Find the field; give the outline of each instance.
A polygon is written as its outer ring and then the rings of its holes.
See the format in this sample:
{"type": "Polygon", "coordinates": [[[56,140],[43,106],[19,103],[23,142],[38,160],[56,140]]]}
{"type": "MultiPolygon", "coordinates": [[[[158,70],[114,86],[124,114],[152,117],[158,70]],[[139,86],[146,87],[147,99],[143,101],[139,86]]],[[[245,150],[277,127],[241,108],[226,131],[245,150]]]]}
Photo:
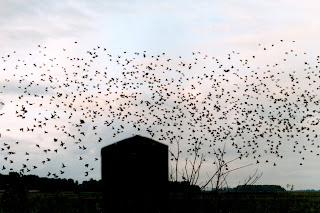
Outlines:
{"type": "MultiPolygon", "coordinates": [[[[294,213],[311,212],[320,212],[320,191],[291,191],[289,192],[244,192],[240,193],[232,192],[225,192],[219,193],[219,202],[214,202],[216,195],[209,192],[203,192],[200,194],[187,196],[181,193],[170,194],[168,204],[168,213],[197,213],[218,212],[217,209],[220,209],[220,212],[233,212],[237,213],[256,212],[290,212],[294,213]]],[[[17,212],[17,203],[24,202],[19,204],[26,210],[24,212],[34,212],[63,213],[61,212],[95,213],[102,212],[102,193],[98,192],[82,192],[78,193],[70,192],[51,193],[29,192],[26,200],[22,200],[18,196],[5,206],[2,206],[2,212],[17,212]]],[[[0,195],[1,200],[4,195],[3,191],[0,195]]]]}
{"type": "MultiPolygon", "coordinates": [[[[2,211],[0,211],[1,213],[10,212],[21,212],[22,208],[24,212],[37,213],[43,212],[50,213],[85,213],[95,213],[102,212],[102,192],[83,192],[77,193],[71,192],[49,193],[32,192],[28,194],[27,199],[23,200],[24,199],[19,198],[19,195],[13,195],[13,200],[11,197],[12,202],[7,202],[5,206],[1,206],[2,211]],[[20,202],[21,209],[17,209],[17,202],[20,202]]],[[[5,193],[0,193],[1,201],[5,193]]]]}
{"type": "MultiPolygon", "coordinates": [[[[243,192],[239,193],[233,192],[223,192],[218,194],[218,202],[214,202],[216,195],[206,192],[195,196],[188,202],[184,202],[185,210],[187,209],[190,211],[180,211],[178,207],[173,204],[180,199],[176,196],[169,199],[169,205],[171,201],[171,207],[175,207],[175,211],[170,211],[175,213],[190,212],[197,212],[201,213],[210,212],[218,212],[217,208],[222,212],[233,212],[237,213],[256,212],[256,213],[263,212],[294,212],[298,213],[303,212],[320,212],[320,192],[316,191],[291,191],[289,192],[243,192]]],[[[183,202],[179,205],[183,207],[183,202]]]]}

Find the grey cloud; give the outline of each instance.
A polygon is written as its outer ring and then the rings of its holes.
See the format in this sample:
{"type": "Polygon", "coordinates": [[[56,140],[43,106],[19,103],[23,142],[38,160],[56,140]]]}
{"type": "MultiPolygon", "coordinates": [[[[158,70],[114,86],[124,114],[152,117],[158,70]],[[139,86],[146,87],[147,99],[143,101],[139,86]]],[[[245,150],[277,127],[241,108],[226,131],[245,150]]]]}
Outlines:
{"type": "MultiPolygon", "coordinates": [[[[5,83],[0,81],[0,85],[5,85],[5,87],[0,90],[1,93],[7,95],[15,95],[13,94],[19,95],[23,94],[25,90],[25,84],[21,84],[17,81],[12,80],[9,82],[5,82],[5,83]],[[20,87],[22,88],[19,88],[20,87]]],[[[28,87],[26,91],[31,94],[44,95],[48,95],[53,94],[52,91],[53,90],[48,90],[48,92],[45,91],[47,86],[44,84],[38,84],[40,85],[28,87]]]]}
{"type": "Polygon", "coordinates": [[[40,42],[48,38],[58,38],[73,37],[86,32],[92,30],[93,22],[95,11],[94,12],[96,6],[92,7],[86,2],[82,3],[80,8],[77,1],[51,1],[47,0],[45,1],[6,1],[0,3],[0,36],[2,41],[1,44],[11,46],[16,43],[22,44],[27,42],[34,41],[40,42]]]}

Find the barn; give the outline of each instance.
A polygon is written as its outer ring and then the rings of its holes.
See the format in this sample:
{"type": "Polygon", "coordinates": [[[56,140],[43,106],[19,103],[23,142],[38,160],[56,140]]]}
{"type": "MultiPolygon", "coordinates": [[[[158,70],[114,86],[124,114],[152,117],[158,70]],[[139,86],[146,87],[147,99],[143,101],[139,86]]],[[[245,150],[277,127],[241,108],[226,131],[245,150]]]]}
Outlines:
{"type": "Polygon", "coordinates": [[[102,148],[101,152],[102,166],[102,176],[104,212],[137,212],[141,213],[146,212],[150,213],[155,212],[166,212],[168,197],[168,146],[143,136],[136,135],[130,138],[125,139],[102,148]]]}

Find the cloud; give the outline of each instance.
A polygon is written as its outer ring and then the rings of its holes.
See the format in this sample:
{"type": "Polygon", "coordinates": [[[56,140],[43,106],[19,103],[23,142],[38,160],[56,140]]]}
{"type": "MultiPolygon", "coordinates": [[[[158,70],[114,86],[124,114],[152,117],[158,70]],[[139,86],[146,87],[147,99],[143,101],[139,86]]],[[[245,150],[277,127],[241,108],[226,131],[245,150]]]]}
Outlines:
{"type": "Polygon", "coordinates": [[[92,26],[92,22],[95,14],[86,2],[62,1],[52,1],[49,0],[38,2],[30,1],[1,1],[0,6],[0,27],[1,46],[18,46],[30,42],[40,42],[50,38],[73,37],[77,37],[82,34],[93,29],[92,26]]]}
{"type": "Polygon", "coordinates": [[[265,4],[261,4],[253,1],[241,1],[243,2],[234,1],[212,2],[208,1],[208,8],[215,6],[215,16],[207,22],[203,20],[197,25],[191,25],[194,31],[199,37],[203,37],[202,41],[198,41],[193,47],[202,50],[207,50],[207,52],[225,52],[226,49],[234,49],[243,50],[251,46],[266,42],[278,41],[281,39],[286,40],[303,42],[304,46],[312,47],[314,45],[319,43],[318,40],[320,33],[318,23],[313,20],[319,20],[319,15],[318,11],[320,7],[319,3],[315,1],[311,1],[306,5],[302,5],[294,1],[269,1],[265,4]]]}

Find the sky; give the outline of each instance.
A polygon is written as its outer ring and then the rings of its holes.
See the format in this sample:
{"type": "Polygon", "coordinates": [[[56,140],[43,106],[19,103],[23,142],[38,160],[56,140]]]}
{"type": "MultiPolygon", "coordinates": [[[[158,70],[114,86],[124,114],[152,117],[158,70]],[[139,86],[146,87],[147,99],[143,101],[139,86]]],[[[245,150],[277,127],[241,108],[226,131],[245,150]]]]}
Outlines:
{"type": "MultiPolygon", "coordinates": [[[[320,45],[319,14],[320,4],[316,1],[306,1],[302,4],[297,1],[162,1],[50,1],[16,1],[0,1],[0,43],[1,69],[0,146],[0,165],[2,174],[23,169],[24,173],[51,177],[55,174],[61,178],[72,178],[80,181],[100,178],[100,148],[120,140],[138,134],[166,143],[172,151],[176,150],[175,139],[171,145],[169,137],[185,135],[181,143],[183,160],[187,155],[188,136],[194,124],[195,135],[203,141],[203,151],[209,161],[203,165],[199,184],[206,181],[206,174],[214,171],[215,167],[209,163],[214,160],[214,156],[208,154],[209,144],[215,143],[217,148],[227,144],[227,159],[239,157],[231,143],[245,144],[244,152],[250,150],[247,141],[255,140],[256,152],[229,165],[233,168],[253,164],[229,174],[228,179],[229,186],[237,186],[257,170],[263,174],[256,184],[276,184],[286,188],[287,184],[294,185],[294,189],[320,189],[320,170],[316,136],[317,106],[318,86],[317,49],[320,45]],[[278,155],[269,152],[268,136],[261,137],[250,131],[240,136],[236,133],[236,121],[255,127],[261,128],[260,132],[267,131],[271,123],[270,114],[280,123],[272,126],[272,134],[290,123],[295,130],[279,133],[282,138],[270,137],[274,144],[281,142],[278,155]],[[190,111],[200,115],[204,106],[204,99],[213,104],[205,107],[214,114],[212,123],[202,118],[198,124],[192,119],[190,111]],[[182,125],[180,130],[167,125],[172,121],[162,118],[167,115],[175,118],[182,125]],[[258,110],[256,117],[244,116],[237,112],[237,107],[244,112],[258,110]],[[146,101],[155,102],[153,95],[160,99],[152,112],[146,101]],[[308,107],[297,101],[303,93],[309,103],[308,107]],[[284,101],[274,102],[272,95],[283,100],[286,92],[291,95],[284,101]],[[184,104],[194,102],[198,109],[187,109],[184,104]],[[174,108],[181,99],[191,99],[180,104],[180,110],[174,108]],[[204,127],[213,130],[213,134],[200,132],[204,127]],[[179,113],[185,114],[187,118],[176,118],[179,113]],[[160,116],[162,122],[156,123],[156,115],[160,116]],[[211,91],[214,98],[205,99],[211,91]],[[226,140],[221,135],[229,131],[226,140]],[[123,119],[124,112],[132,114],[123,119]],[[173,91],[169,99],[167,96],[168,91],[173,91]],[[125,110],[119,117],[120,107],[125,110]],[[299,132],[300,127],[310,128],[299,132]],[[291,152],[295,144],[297,152],[291,152]],[[220,106],[222,110],[217,110],[214,105],[220,106]],[[166,96],[164,102],[159,94],[166,96]],[[213,142],[213,137],[222,143],[213,142]],[[291,108],[295,116],[290,117],[291,108]],[[122,98],[121,93],[130,97],[122,98]],[[138,120],[139,115],[145,122],[138,120]],[[148,65],[154,69],[148,71],[148,65]],[[236,101],[227,101],[228,97],[236,101]],[[7,154],[12,150],[15,154],[7,154]],[[267,122],[261,125],[262,120],[267,122]]],[[[180,168],[184,166],[181,159],[180,168]]]]}

